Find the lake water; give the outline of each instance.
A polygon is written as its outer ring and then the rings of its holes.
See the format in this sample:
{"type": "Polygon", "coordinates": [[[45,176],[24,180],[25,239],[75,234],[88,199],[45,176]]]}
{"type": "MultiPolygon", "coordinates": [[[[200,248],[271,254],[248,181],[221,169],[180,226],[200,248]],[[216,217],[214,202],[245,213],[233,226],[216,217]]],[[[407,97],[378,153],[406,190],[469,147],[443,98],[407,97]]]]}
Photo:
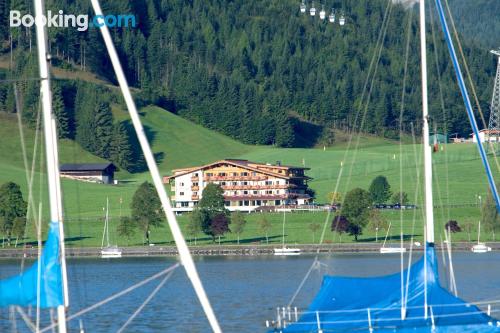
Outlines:
{"type": "MultiPolygon", "coordinates": [[[[276,306],[286,305],[311,265],[315,257],[304,255],[297,257],[278,257],[270,256],[248,257],[197,257],[196,262],[200,275],[224,332],[265,332],[265,320],[274,318],[276,306]]],[[[68,259],[68,269],[70,288],[70,313],[74,313],[132,285],[174,264],[175,258],[126,258],[120,259],[68,259]]],[[[209,327],[189,282],[182,268],[177,268],[167,283],[127,328],[124,332],[210,332],[209,327]]],[[[471,301],[500,299],[500,253],[475,254],[471,253],[454,253],[454,265],[459,296],[471,301]]],[[[320,260],[328,266],[320,272],[314,271],[297,298],[296,305],[303,309],[309,303],[320,286],[322,275],[326,273],[338,275],[371,276],[399,272],[399,257],[395,255],[365,254],[336,254],[321,256],[320,260]]],[[[161,280],[156,280],[81,317],[86,332],[116,332],[154,289],[161,280]]],[[[13,312],[7,309],[0,309],[0,332],[30,332],[17,313],[15,322],[11,319],[13,312]]],[[[4,278],[19,271],[19,261],[0,261],[0,277],[4,278]]],[[[70,332],[78,332],[79,321],[70,322],[70,332]]],[[[43,315],[47,324],[48,312],[44,310],[43,315]]]]}

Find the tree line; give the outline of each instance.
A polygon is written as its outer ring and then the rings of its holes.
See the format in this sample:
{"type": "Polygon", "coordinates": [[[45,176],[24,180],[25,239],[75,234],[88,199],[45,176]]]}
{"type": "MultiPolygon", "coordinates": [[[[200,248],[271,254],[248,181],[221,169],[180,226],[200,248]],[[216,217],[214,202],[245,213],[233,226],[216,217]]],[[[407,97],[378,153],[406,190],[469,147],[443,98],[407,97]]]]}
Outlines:
{"type": "MultiPolygon", "coordinates": [[[[127,2],[111,0],[106,2],[105,12],[135,14],[139,23],[138,28],[113,28],[112,33],[129,83],[140,90],[138,98],[146,103],[156,104],[204,126],[250,144],[273,144],[285,147],[312,145],[319,142],[330,143],[334,140],[333,129],[353,128],[371,58],[374,52],[387,0],[333,1],[333,6],[346,11],[348,24],[341,28],[298,14],[298,1],[266,0],[207,1],[201,0],[188,1],[134,0],[127,2]]],[[[398,138],[397,124],[401,121],[408,133],[412,122],[419,131],[420,88],[418,52],[410,52],[405,112],[400,120],[402,77],[405,60],[405,27],[411,11],[394,3],[368,110],[363,131],[391,138],[398,138]]],[[[442,35],[438,32],[436,46],[429,37],[429,52],[438,52],[438,63],[429,55],[430,113],[438,131],[468,136],[470,131],[442,35]],[[437,73],[437,68],[441,73],[445,111],[441,111],[437,73]]],[[[74,29],[50,29],[50,47],[57,66],[90,71],[112,82],[116,82],[103,42],[96,28],[81,33],[74,29]]],[[[464,48],[479,92],[483,110],[488,112],[495,62],[486,50],[479,49],[472,42],[464,41],[464,48]]],[[[32,50],[34,43],[33,29],[9,28],[1,24],[0,37],[4,40],[2,52],[7,55],[12,48],[15,55],[32,50]]],[[[92,13],[89,2],[53,0],[48,9],[62,9],[67,13],[92,13]]],[[[31,8],[20,0],[2,0],[0,7],[4,12],[9,8],[30,12],[31,8]]],[[[410,49],[418,49],[418,15],[412,15],[410,49]]]]}
{"type": "MultiPolygon", "coordinates": [[[[53,111],[56,117],[58,135],[60,139],[68,139],[76,141],[86,150],[95,155],[112,162],[119,167],[131,172],[141,171],[145,170],[145,162],[130,121],[118,121],[113,118],[112,105],[117,105],[120,100],[109,88],[81,81],[52,80],[52,93],[53,111]]],[[[37,122],[37,115],[40,111],[39,90],[39,84],[36,80],[31,79],[17,85],[22,109],[22,120],[28,126],[34,128],[37,122]]],[[[16,62],[15,68],[9,73],[0,73],[0,79],[25,78],[33,78],[37,77],[36,53],[19,53],[16,62]]],[[[0,84],[0,112],[13,113],[17,112],[13,84],[0,84]]]]}

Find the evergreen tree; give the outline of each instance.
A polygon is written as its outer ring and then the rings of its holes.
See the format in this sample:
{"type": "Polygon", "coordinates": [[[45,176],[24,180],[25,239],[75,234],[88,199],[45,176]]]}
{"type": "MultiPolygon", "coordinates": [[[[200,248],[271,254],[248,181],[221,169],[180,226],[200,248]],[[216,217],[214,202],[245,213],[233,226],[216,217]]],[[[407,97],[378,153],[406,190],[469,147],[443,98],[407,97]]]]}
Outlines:
{"type": "Polygon", "coordinates": [[[133,171],[134,164],[132,158],[133,154],[131,146],[129,141],[128,133],[123,123],[120,123],[114,126],[111,140],[110,151],[109,156],[110,160],[120,167],[128,171],[133,171]]]}
{"type": "Polygon", "coordinates": [[[52,91],[52,101],[53,111],[56,117],[58,138],[69,138],[70,136],[69,117],[64,104],[62,96],[61,89],[58,85],[54,85],[52,91]]]}
{"type": "Polygon", "coordinates": [[[385,203],[389,199],[391,195],[390,186],[385,176],[376,176],[378,177],[374,178],[369,188],[370,195],[371,197],[372,203],[385,203]]]}
{"type": "Polygon", "coordinates": [[[95,105],[94,112],[94,123],[95,127],[94,130],[95,134],[94,136],[95,140],[94,145],[95,149],[93,152],[97,155],[106,159],[110,158],[111,143],[112,139],[113,123],[113,118],[110,107],[108,103],[100,101],[95,105]]]}

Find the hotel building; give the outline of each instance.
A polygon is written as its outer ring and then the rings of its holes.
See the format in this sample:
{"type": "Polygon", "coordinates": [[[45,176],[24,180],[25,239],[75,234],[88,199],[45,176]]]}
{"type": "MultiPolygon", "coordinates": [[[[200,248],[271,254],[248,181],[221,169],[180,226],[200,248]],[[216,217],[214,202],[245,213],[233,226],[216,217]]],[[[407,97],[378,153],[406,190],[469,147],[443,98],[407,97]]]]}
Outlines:
{"type": "Polygon", "coordinates": [[[197,205],[207,184],[212,183],[220,185],[224,191],[225,203],[227,209],[231,211],[253,211],[259,207],[268,206],[293,205],[308,205],[311,198],[306,192],[307,188],[307,181],[312,178],[305,176],[304,171],[310,169],[305,167],[285,166],[278,162],[274,165],[251,162],[247,160],[226,159],[201,166],[172,170],[173,176],[165,176],[163,180],[165,184],[170,184],[173,193],[174,191],[175,211],[179,213],[190,211],[197,205]]]}

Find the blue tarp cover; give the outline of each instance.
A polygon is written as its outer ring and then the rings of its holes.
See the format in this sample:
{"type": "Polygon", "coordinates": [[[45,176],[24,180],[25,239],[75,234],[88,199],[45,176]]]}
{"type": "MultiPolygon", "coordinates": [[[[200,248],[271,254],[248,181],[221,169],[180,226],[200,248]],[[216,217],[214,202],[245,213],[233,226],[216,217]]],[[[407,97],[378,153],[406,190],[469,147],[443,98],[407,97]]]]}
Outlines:
{"type": "Polygon", "coordinates": [[[63,304],[62,278],[59,254],[59,224],[56,222],[51,222],[47,240],[40,259],[28,269],[16,276],[0,281],[0,307],[15,305],[22,306],[37,305],[38,268],[40,264],[40,290],[39,303],[41,308],[45,308],[56,307],[63,304]]]}
{"type": "Polygon", "coordinates": [[[291,323],[284,329],[277,330],[284,333],[295,332],[319,332],[317,316],[319,315],[319,325],[322,332],[369,332],[368,313],[370,308],[371,326],[374,332],[431,332],[432,328],[431,310],[435,325],[435,332],[500,332],[496,320],[483,313],[479,308],[456,297],[440,286],[436,256],[434,247],[428,245],[426,250],[427,262],[423,257],[403,273],[405,290],[407,278],[409,273],[406,319],[401,321],[401,273],[381,277],[367,278],[340,277],[328,276],[324,277],[321,289],[306,312],[301,316],[297,322],[291,323]],[[427,265],[427,275],[428,319],[424,317],[424,294],[425,265],[427,265]]]}

